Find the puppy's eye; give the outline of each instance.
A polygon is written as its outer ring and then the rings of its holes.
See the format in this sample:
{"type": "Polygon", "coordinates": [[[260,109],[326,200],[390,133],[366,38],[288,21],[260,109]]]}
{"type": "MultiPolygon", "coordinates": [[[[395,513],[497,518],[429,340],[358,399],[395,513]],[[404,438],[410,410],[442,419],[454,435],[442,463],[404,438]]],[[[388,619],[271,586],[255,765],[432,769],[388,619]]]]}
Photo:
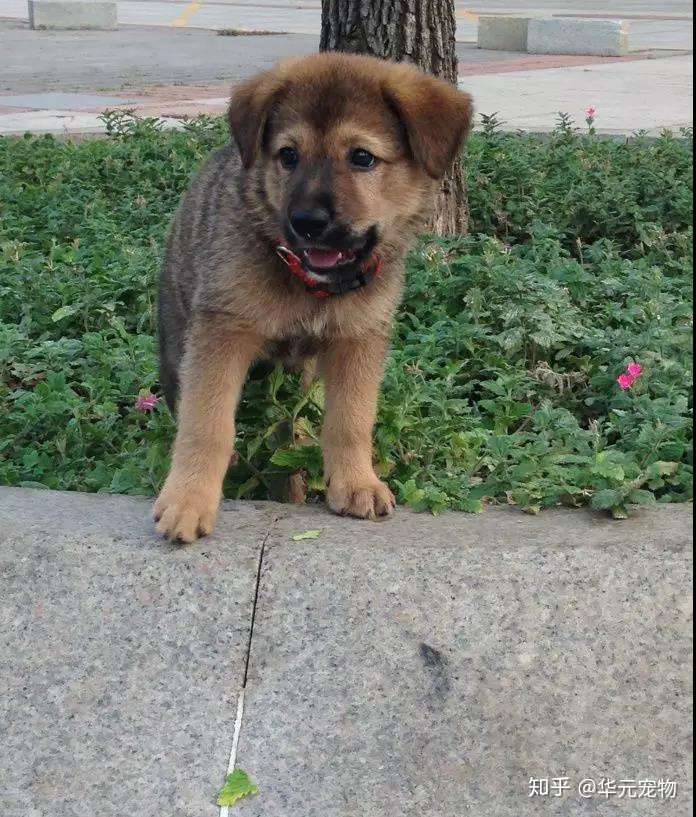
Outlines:
{"type": "Polygon", "coordinates": [[[297,165],[299,161],[299,155],[296,149],[291,147],[282,147],[278,153],[278,158],[282,167],[285,169],[290,170],[294,169],[297,165]]]}
{"type": "Polygon", "coordinates": [[[376,157],[367,150],[360,148],[355,148],[349,152],[348,159],[349,163],[356,168],[363,169],[369,169],[374,167],[377,161],[376,157]]]}

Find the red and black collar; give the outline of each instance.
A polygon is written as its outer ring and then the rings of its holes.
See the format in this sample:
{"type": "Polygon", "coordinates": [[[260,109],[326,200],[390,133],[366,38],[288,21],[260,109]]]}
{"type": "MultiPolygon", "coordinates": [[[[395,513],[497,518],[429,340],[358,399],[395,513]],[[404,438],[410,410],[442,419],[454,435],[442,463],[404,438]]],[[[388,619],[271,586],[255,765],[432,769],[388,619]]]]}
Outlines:
{"type": "Polygon", "coordinates": [[[313,271],[305,267],[300,257],[287,247],[279,240],[276,246],[276,253],[285,263],[293,274],[305,284],[307,292],[317,298],[324,298],[343,295],[366,287],[373,279],[381,274],[382,261],[378,253],[373,253],[357,267],[351,265],[343,274],[340,269],[333,271],[339,274],[325,275],[313,271]]]}

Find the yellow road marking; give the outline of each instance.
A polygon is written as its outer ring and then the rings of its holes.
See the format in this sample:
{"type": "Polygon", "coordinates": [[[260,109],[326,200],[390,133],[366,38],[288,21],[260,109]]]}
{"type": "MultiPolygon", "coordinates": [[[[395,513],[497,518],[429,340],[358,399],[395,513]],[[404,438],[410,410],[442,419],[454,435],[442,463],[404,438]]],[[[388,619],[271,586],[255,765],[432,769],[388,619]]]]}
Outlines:
{"type": "Polygon", "coordinates": [[[197,2],[194,0],[194,2],[190,2],[184,9],[179,17],[172,21],[171,25],[175,27],[181,27],[186,26],[189,20],[202,6],[202,2],[197,2]]]}

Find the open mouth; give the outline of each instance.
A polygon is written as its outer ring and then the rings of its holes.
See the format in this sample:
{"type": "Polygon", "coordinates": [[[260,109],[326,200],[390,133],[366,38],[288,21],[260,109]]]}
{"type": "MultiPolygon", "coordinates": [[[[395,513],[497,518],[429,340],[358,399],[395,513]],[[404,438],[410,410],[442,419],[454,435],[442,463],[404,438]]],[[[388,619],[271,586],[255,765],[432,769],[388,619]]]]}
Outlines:
{"type": "Polygon", "coordinates": [[[357,256],[355,252],[348,250],[327,250],[315,248],[310,248],[302,251],[302,260],[309,268],[319,271],[325,271],[353,264],[357,260],[357,256]]]}
{"type": "Polygon", "coordinates": [[[323,298],[332,295],[341,295],[364,287],[375,277],[381,275],[382,261],[378,254],[373,252],[376,236],[372,236],[372,240],[356,250],[346,249],[329,249],[314,247],[291,249],[283,244],[281,239],[275,248],[278,255],[290,269],[293,275],[303,281],[310,292],[317,297],[323,298]]]}

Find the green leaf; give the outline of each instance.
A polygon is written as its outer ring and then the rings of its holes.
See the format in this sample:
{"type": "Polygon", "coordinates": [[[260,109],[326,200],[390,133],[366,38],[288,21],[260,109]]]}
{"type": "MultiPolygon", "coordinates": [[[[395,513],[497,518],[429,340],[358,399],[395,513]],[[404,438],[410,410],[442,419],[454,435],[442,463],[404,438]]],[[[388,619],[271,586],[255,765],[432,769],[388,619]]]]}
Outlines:
{"type": "Polygon", "coordinates": [[[650,478],[654,478],[660,476],[671,476],[678,470],[679,464],[675,462],[669,462],[659,461],[651,464],[647,469],[647,473],[650,478]]]}
{"type": "Polygon", "coordinates": [[[595,492],[591,499],[591,507],[596,509],[603,510],[609,509],[621,502],[623,498],[623,493],[613,489],[605,489],[595,492]]]}
{"type": "Polygon", "coordinates": [[[237,499],[242,499],[260,485],[260,481],[257,476],[253,476],[238,486],[235,493],[237,499]]]}
{"type": "Polygon", "coordinates": [[[305,469],[311,471],[316,471],[321,470],[322,462],[321,448],[317,445],[306,445],[276,450],[271,458],[271,462],[275,465],[292,470],[296,470],[305,469]]]}
{"type": "Polygon", "coordinates": [[[481,499],[465,498],[456,504],[457,509],[464,512],[478,514],[482,513],[485,508],[481,499]]]}
{"type": "Polygon", "coordinates": [[[257,786],[253,784],[246,772],[240,769],[237,769],[227,776],[225,784],[218,795],[217,804],[221,806],[232,806],[239,800],[248,796],[258,794],[259,790],[257,786]]]}
{"type": "Polygon", "coordinates": [[[654,505],[656,502],[654,494],[650,491],[641,489],[634,489],[629,494],[626,500],[628,503],[637,505],[648,506],[654,505]]]}
{"type": "Polygon", "coordinates": [[[661,446],[659,450],[659,455],[665,459],[671,461],[679,460],[683,457],[686,447],[684,444],[678,441],[669,442],[661,446]]]}
{"type": "Polygon", "coordinates": [[[78,311],[78,307],[74,305],[64,305],[58,309],[52,314],[51,319],[54,324],[74,314],[78,311]]]}
{"type": "Polygon", "coordinates": [[[322,492],[326,490],[326,483],[324,477],[320,475],[316,476],[311,476],[307,478],[306,486],[309,491],[322,492]]]}
{"type": "Polygon", "coordinates": [[[417,487],[415,480],[411,479],[405,483],[399,485],[400,493],[400,500],[415,510],[424,510],[426,507],[424,500],[426,493],[423,489],[417,487]]]}
{"type": "Polygon", "coordinates": [[[601,452],[597,455],[595,463],[592,468],[593,473],[615,482],[622,482],[625,478],[625,472],[622,466],[610,457],[607,452],[601,452]]]}
{"type": "Polygon", "coordinates": [[[316,530],[308,530],[304,532],[292,535],[292,541],[314,540],[320,537],[323,531],[321,528],[316,530]]]}

